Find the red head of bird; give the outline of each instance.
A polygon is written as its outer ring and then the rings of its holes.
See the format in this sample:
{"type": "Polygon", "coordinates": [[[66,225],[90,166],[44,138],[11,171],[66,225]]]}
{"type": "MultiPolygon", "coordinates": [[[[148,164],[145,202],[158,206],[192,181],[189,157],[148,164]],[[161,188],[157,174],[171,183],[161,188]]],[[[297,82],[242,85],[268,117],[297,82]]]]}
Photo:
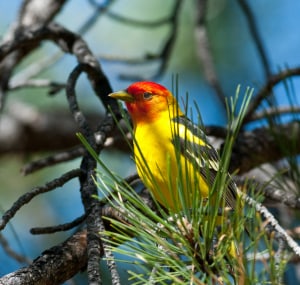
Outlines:
{"type": "MultiPolygon", "coordinates": [[[[144,81],[131,84],[126,90],[119,91],[111,94],[108,96],[124,101],[135,126],[138,124],[141,124],[151,122],[158,118],[162,113],[167,112],[175,112],[177,105],[176,100],[170,91],[163,86],[157,83],[144,81]]],[[[179,115],[181,112],[179,109],[176,112],[180,111],[179,115]]]]}

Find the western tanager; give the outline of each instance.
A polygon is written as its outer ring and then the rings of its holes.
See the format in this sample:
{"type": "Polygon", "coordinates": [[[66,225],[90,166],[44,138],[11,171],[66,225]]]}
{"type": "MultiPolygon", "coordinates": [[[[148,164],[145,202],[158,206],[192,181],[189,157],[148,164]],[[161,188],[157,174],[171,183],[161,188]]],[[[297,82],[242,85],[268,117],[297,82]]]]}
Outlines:
{"type": "MultiPolygon", "coordinates": [[[[192,195],[196,189],[204,199],[209,197],[209,193],[219,168],[219,161],[217,152],[209,143],[205,135],[201,129],[187,118],[181,110],[175,98],[170,91],[160,84],[145,81],[132,84],[127,89],[110,94],[109,96],[124,101],[133,122],[134,140],[134,155],[138,173],[144,183],[152,192],[154,196],[165,208],[178,211],[182,208],[181,203],[186,202],[188,206],[193,204],[196,195],[192,195]],[[184,197],[180,197],[178,191],[178,187],[183,187],[184,197]],[[179,176],[181,176],[183,183],[179,184],[179,176]]],[[[223,195],[225,200],[225,206],[234,209],[236,201],[236,193],[235,188],[230,183],[223,195]]]]}
{"type": "MultiPolygon", "coordinates": [[[[161,205],[175,213],[180,211],[185,203],[186,208],[201,204],[199,200],[205,201],[210,198],[213,204],[215,195],[209,195],[219,168],[219,157],[217,152],[209,143],[203,131],[189,120],[180,109],[176,99],[169,90],[157,83],[144,81],[132,84],[127,89],[110,94],[109,96],[124,101],[133,122],[134,142],[134,156],[139,176],[161,205]]],[[[223,192],[221,199],[225,208],[236,209],[237,188],[231,181],[223,192]]],[[[232,244],[229,250],[231,256],[236,256],[236,247],[232,244]]]]}

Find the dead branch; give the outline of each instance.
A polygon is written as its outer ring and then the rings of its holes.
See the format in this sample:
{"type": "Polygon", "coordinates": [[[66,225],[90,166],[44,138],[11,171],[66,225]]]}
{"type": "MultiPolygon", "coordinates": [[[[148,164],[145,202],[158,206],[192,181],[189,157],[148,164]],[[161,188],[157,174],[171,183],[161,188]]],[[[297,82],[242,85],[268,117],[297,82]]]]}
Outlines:
{"type": "Polygon", "coordinates": [[[220,101],[225,109],[225,96],[220,83],[218,77],[217,73],[215,69],[214,62],[210,45],[210,42],[208,37],[206,17],[207,11],[207,0],[197,0],[197,7],[196,11],[197,11],[196,19],[195,36],[197,44],[197,54],[203,66],[204,77],[205,77],[207,81],[215,91],[220,101]]]}
{"type": "MultiPolygon", "coordinates": [[[[18,17],[16,22],[12,24],[10,29],[8,33],[4,38],[4,42],[8,42],[13,41],[21,35],[23,34],[23,31],[30,27],[30,29],[38,29],[48,24],[62,8],[66,1],[67,0],[46,0],[43,4],[47,6],[44,6],[40,5],[40,1],[36,0],[30,1],[24,1],[20,9],[18,17]],[[43,8],[47,7],[47,9],[43,8]]],[[[20,61],[38,46],[38,42],[31,45],[24,46],[18,49],[17,49],[3,60],[3,58],[0,59],[0,111],[3,107],[5,98],[6,91],[7,91],[10,78],[14,69],[20,61]]]]}
{"type": "Polygon", "coordinates": [[[244,120],[244,124],[249,123],[247,122],[251,121],[252,116],[255,112],[264,99],[266,99],[270,94],[273,88],[273,87],[291,77],[300,75],[300,67],[295,67],[297,68],[286,69],[276,74],[270,76],[268,80],[264,86],[257,92],[248,108],[247,113],[244,120]]]}
{"type": "MultiPolygon", "coordinates": [[[[13,153],[30,153],[44,151],[57,151],[64,150],[76,146],[79,142],[75,135],[79,130],[71,115],[62,109],[53,111],[44,112],[40,111],[33,107],[20,102],[14,102],[13,104],[9,104],[6,113],[2,115],[0,125],[0,153],[1,155],[13,153]]],[[[88,119],[94,128],[101,119],[100,115],[95,113],[89,115],[88,119]]]]}
{"type": "Polygon", "coordinates": [[[60,284],[67,280],[80,271],[85,269],[87,262],[87,233],[84,229],[83,231],[76,233],[61,244],[53,247],[45,251],[28,266],[6,275],[0,278],[0,285],[9,285],[18,284],[29,285],[33,284],[38,285],[51,285],[60,284]]]}
{"type": "Polygon", "coordinates": [[[4,213],[0,221],[0,230],[4,229],[4,228],[7,224],[15,215],[20,208],[31,201],[33,198],[43,193],[45,193],[56,189],[57,188],[62,186],[67,182],[74,178],[79,176],[81,174],[81,170],[80,169],[76,169],[68,172],[64,174],[60,177],[53,180],[45,184],[44,186],[36,187],[29,192],[26,193],[20,197],[19,198],[13,205],[13,206],[4,213]]]}
{"type": "Polygon", "coordinates": [[[246,191],[248,195],[253,196],[263,195],[264,199],[264,203],[271,204],[273,207],[277,203],[283,204],[293,209],[300,209],[300,198],[297,194],[292,191],[287,191],[281,188],[273,183],[259,181],[257,178],[239,177],[235,177],[234,180],[239,187],[247,187],[246,191]]]}
{"type": "Polygon", "coordinates": [[[78,226],[84,222],[86,218],[86,214],[83,214],[83,215],[77,218],[70,222],[63,224],[53,226],[45,227],[38,227],[32,228],[30,229],[30,233],[35,235],[42,234],[49,234],[58,232],[62,231],[66,231],[74,228],[78,226]]]}
{"type": "Polygon", "coordinates": [[[259,54],[265,74],[265,77],[268,78],[271,74],[271,70],[269,61],[265,47],[264,47],[262,38],[260,35],[259,30],[257,26],[257,21],[256,21],[251,7],[246,0],[239,0],[238,3],[240,6],[246,18],[250,32],[252,36],[254,43],[255,44],[259,54]]]}
{"type": "Polygon", "coordinates": [[[169,16],[163,19],[148,22],[136,20],[121,16],[109,11],[106,12],[111,18],[115,20],[120,21],[125,24],[135,25],[135,26],[147,28],[155,28],[156,26],[160,26],[164,24],[170,24],[171,30],[165,42],[160,50],[157,54],[146,54],[143,58],[135,59],[115,58],[107,57],[103,57],[111,61],[120,61],[129,64],[141,64],[155,61],[159,61],[159,66],[155,73],[150,76],[133,75],[125,74],[121,74],[120,78],[124,80],[136,80],[134,81],[144,80],[148,78],[152,78],[154,80],[161,76],[165,72],[167,67],[169,63],[170,57],[173,50],[178,33],[179,22],[179,18],[181,9],[182,1],[176,0],[175,1],[173,8],[169,16]]]}
{"type": "Polygon", "coordinates": [[[266,162],[275,162],[289,155],[295,155],[300,153],[300,125],[299,121],[293,121],[286,124],[278,125],[272,128],[259,128],[249,132],[240,133],[236,141],[232,151],[230,170],[233,171],[238,170],[240,175],[266,162]]]}
{"type": "Polygon", "coordinates": [[[25,256],[22,255],[18,253],[10,247],[10,244],[8,240],[0,233],[0,244],[6,254],[15,260],[20,263],[27,263],[27,264],[31,263],[31,260],[25,256]]]}

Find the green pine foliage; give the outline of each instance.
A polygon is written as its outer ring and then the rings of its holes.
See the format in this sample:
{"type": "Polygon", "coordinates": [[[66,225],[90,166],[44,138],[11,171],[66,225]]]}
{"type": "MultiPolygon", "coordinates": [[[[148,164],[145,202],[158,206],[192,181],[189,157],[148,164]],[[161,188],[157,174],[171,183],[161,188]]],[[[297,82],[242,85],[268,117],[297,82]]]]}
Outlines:
{"type": "MultiPolygon", "coordinates": [[[[175,213],[164,209],[153,197],[155,204],[155,211],[141,197],[140,192],[132,188],[130,184],[107,168],[101,159],[97,157],[81,135],[79,137],[98,162],[101,167],[97,172],[95,179],[102,197],[101,201],[106,201],[113,210],[119,213],[118,220],[114,217],[105,217],[110,225],[110,230],[102,233],[111,250],[131,259],[124,258],[121,262],[131,262],[141,267],[143,273],[130,272],[132,284],[280,284],[286,264],[283,252],[281,256],[274,255],[274,242],[262,228],[262,220],[255,210],[242,199],[238,199],[235,212],[226,208],[223,193],[232,181],[228,171],[232,147],[239,131],[249,103],[251,98],[251,90],[247,89],[244,96],[240,99],[238,87],[236,95],[228,104],[228,134],[225,142],[218,173],[211,190],[211,197],[205,200],[199,197],[199,191],[194,191],[192,207],[188,207],[187,203],[183,203],[182,211],[175,213]],[[236,252],[236,256],[232,255],[232,247],[236,252]]],[[[184,200],[184,195],[181,185],[182,174],[177,172],[179,196],[184,200]]],[[[251,194],[251,185],[245,185],[246,190],[251,194]]],[[[169,179],[175,179],[170,170],[169,179]]],[[[262,197],[254,197],[260,201],[262,197]]]]}

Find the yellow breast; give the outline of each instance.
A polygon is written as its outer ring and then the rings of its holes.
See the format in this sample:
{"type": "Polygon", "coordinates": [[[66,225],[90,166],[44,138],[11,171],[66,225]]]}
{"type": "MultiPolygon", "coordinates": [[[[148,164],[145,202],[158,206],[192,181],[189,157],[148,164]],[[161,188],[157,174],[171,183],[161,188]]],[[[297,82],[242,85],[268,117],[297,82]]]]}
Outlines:
{"type": "Polygon", "coordinates": [[[183,129],[174,130],[169,119],[169,114],[168,112],[163,116],[153,122],[140,125],[136,125],[135,130],[134,155],[138,173],[146,186],[151,190],[153,195],[158,201],[162,205],[168,209],[178,212],[184,203],[190,208],[195,201],[195,198],[199,200],[199,196],[204,197],[208,197],[208,186],[189,161],[181,155],[180,150],[175,148],[172,142],[174,136],[174,132],[183,132],[183,129]]]}

